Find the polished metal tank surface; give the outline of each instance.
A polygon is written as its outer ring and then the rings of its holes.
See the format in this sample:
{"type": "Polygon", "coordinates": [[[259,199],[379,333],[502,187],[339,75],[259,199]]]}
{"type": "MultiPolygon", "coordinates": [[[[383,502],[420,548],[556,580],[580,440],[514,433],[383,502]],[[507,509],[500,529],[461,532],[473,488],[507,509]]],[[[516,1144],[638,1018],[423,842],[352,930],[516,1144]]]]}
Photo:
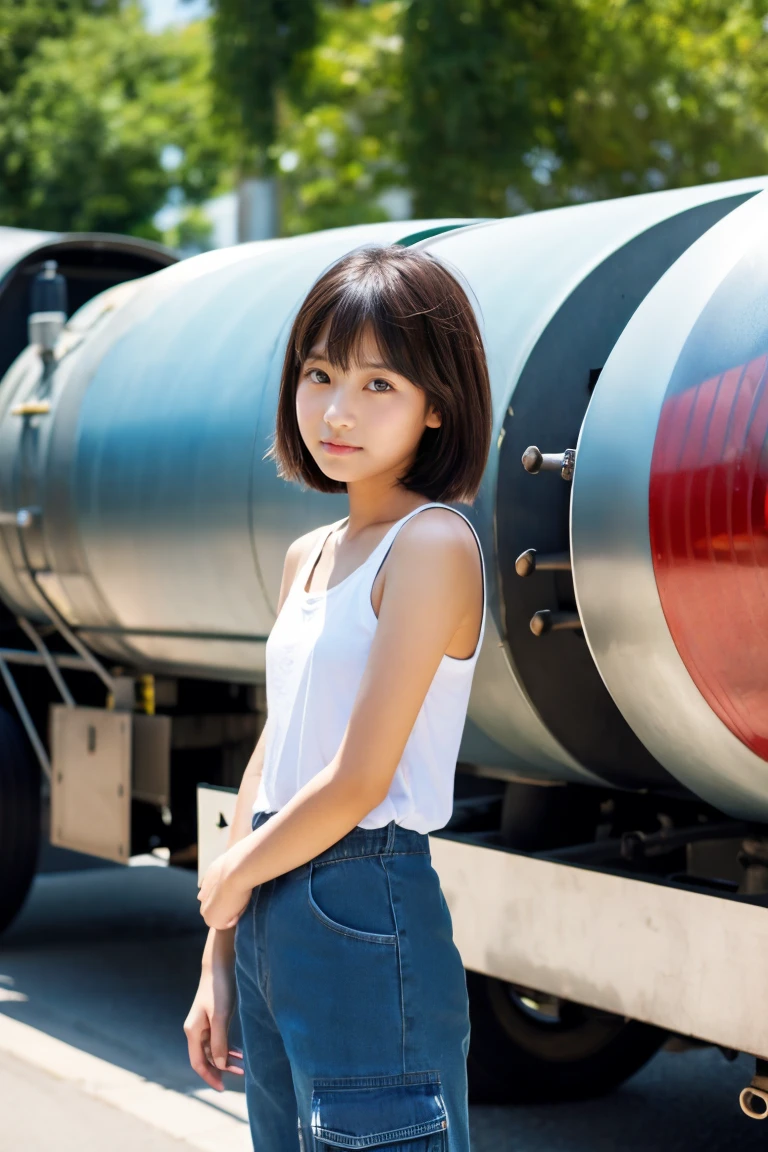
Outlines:
{"type": "Polygon", "coordinates": [[[280,361],[291,317],[314,279],[334,260],[361,243],[385,243],[452,226],[453,221],[371,225],[235,247],[205,254],[99,295],[72,317],[61,339],[55,364],[46,374],[34,349],[28,349],[13,365],[0,390],[0,497],[3,509],[29,507],[40,509],[30,529],[3,528],[5,547],[0,554],[0,586],[4,600],[15,610],[38,619],[46,616],[46,596],[96,651],[131,666],[245,680],[263,679],[264,642],[273,619],[285,547],[298,533],[340,514],[341,502],[282,483],[262,460],[273,423],[280,361]],[[44,396],[51,403],[50,415],[18,417],[10,411],[18,402],[44,396]]]}
{"type": "MultiPolygon", "coordinates": [[[[515,558],[530,546],[549,553],[569,550],[569,486],[554,476],[528,477],[519,462],[527,444],[538,443],[548,450],[574,448],[588,401],[590,375],[601,368],[638,303],[686,248],[721,218],[767,185],[763,178],[639,196],[528,215],[434,237],[423,244],[463,276],[474,294],[482,321],[494,397],[494,443],[480,495],[470,511],[493,569],[489,578],[489,612],[486,641],[476,668],[469,718],[505,750],[501,761],[537,779],[600,780],[631,785],[675,783],[635,736],[606,690],[581,635],[566,631],[536,638],[528,625],[535,610],[576,606],[568,573],[542,572],[522,581],[515,573],[515,558]]],[[[497,763],[477,742],[477,754],[497,763]]]]}
{"type": "MultiPolygon", "coordinates": [[[[147,671],[246,682],[263,681],[265,640],[273,621],[286,548],[303,531],[345,515],[346,499],[303,490],[278,479],[273,462],[264,460],[273,430],[282,359],[291,319],[311,284],[334,260],[360,244],[399,242],[421,245],[457,272],[476,304],[488,352],[494,407],[493,443],[480,495],[468,512],[483,541],[489,602],[485,643],[478,661],[460,759],[534,780],[680,789],[688,782],[634,723],[606,675],[591,631],[601,629],[599,594],[589,602],[588,646],[580,629],[533,636],[530,619],[539,610],[575,615],[577,606],[570,563],[520,579],[514,561],[526,549],[568,556],[570,486],[555,475],[529,476],[519,463],[524,448],[536,442],[547,453],[575,447],[594,382],[601,377],[593,403],[606,392],[604,365],[631,317],[691,246],[747,207],[768,182],[754,179],[626,198],[495,221],[432,221],[373,225],[245,245],[205,254],[100,294],[71,318],[47,376],[34,350],[21,354],[0,386],[0,507],[38,509],[29,529],[1,526],[0,597],[15,611],[43,620],[49,600],[94,650],[125,666],[147,671]],[[50,416],[12,416],[14,404],[49,396],[50,416]]],[[[631,440],[620,412],[612,415],[622,447],[631,440]]],[[[605,543],[598,543],[585,560],[594,566],[605,543]]],[[[640,361],[653,351],[653,336],[646,335],[640,361]]]]}
{"type": "Polygon", "coordinates": [[[642,302],[606,363],[581,431],[573,484],[573,568],[579,608],[590,650],[611,694],[641,740],[679,781],[720,809],[740,818],[768,820],[768,410],[765,403],[768,353],[768,193],[762,193],[729,215],[691,246],[642,302]]]}

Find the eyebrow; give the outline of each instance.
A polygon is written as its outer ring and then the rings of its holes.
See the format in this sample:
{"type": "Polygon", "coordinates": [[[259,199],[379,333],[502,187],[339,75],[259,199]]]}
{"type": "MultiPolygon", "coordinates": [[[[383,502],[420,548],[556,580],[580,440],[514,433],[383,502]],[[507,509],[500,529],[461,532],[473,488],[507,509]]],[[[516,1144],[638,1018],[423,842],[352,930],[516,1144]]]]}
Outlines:
{"type": "MultiPolygon", "coordinates": [[[[394,372],[394,369],[389,365],[378,362],[366,361],[358,364],[358,367],[365,369],[373,369],[394,372]]],[[[323,348],[314,348],[309,351],[307,358],[309,360],[314,359],[327,361],[327,349],[323,348]]]]}

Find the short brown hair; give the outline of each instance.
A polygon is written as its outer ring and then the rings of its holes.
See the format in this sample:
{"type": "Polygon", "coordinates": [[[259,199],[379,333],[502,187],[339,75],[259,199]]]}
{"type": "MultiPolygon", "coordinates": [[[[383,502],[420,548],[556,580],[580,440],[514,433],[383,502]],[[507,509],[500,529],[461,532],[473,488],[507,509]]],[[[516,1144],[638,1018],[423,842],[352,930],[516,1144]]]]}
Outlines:
{"type": "Polygon", "coordinates": [[[301,306],[292,326],[284,359],[273,444],[263,458],[275,458],[280,478],[301,481],[322,493],[346,492],[347,484],[326,477],[307,450],[297,424],[295,404],[300,368],[330,318],[326,358],[346,372],[367,327],[371,331],[383,356],[394,371],[415,383],[442,415],[440,428],[425,428],[414,463],[398,483],[435,501],[473,503],[479,489],[488,456],[492,431],[492,403],[485,352],[476,317],[465,291],[443,264],[423,250],[393,245],[356,249],[337,262],[316,281],[301,306]]]}

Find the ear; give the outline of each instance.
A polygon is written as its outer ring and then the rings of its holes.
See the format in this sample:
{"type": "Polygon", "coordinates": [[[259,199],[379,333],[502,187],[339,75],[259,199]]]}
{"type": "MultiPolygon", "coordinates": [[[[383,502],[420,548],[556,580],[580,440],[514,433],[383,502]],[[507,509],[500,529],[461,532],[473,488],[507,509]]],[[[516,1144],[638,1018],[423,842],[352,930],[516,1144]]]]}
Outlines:
{"type": "Polygon", "coordinates": [[[442,418],[440,413],[434,405],[430,405],[427,414],[425,421],[425,427],[435,428],[440,427],[442,423],[442,418]]]}

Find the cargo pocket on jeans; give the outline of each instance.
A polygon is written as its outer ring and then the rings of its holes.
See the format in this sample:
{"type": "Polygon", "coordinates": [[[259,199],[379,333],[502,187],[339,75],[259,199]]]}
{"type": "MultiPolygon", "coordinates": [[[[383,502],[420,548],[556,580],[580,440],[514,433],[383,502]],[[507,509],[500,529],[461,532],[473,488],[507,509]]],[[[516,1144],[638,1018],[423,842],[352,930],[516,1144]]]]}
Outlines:
{"type": "Polygon", "coordinates": [[[447,1117],[438,1073],[430,1072],[391,1076],[314,1080],[311,1121],[315,1152],[332,1152],[339,1149],[380,1149],[385,1152],[447,1152],[447,1117]]]}

